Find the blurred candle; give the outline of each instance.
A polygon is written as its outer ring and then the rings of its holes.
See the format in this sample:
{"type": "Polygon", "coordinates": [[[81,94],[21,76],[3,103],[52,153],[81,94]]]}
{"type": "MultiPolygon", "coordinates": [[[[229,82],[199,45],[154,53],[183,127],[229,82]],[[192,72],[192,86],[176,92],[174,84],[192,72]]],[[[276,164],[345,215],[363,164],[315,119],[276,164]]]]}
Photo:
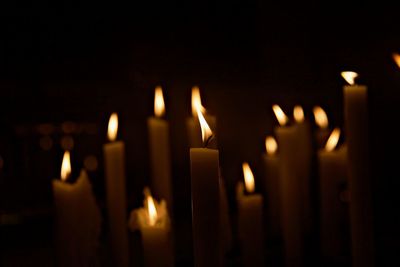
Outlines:
{"type": "Polygon", "coordinates": [[[346,232],[343,226],[349,219],[347,207],[340,197],[347,183],[347,151],[345,146],[335,149],[339,140],[340,134],[340,128],[335,128],[332,132],[326,144],[324,149],[320,149],[318,152],[320,187],[320,196],[321,204],[320,208],[321,220],[321,248],[323,257],[328,263],[338,265],[345,265],[345,257],[347,245],[346,232]]]}
{"type": "Polygon", "coordinates": [[[110,239],[115,265],[119,267],[125,267],[129,265],[129,247],[127,227],[126,194],[125,161],[125,145],[123,141],[116,141],[118,126],[118,118],[116,113],[113,113],[110,117],[108,128],[108,139],[111,142],[103,145],[105,169],[106,190],[108,219],[109,223],[110,239]]]}
{"type": "Polygon", "coordinates": [[[55,209],[57,261],[58,266],[90,266],[96,263],[96,251],[98,247],[101,223],[101,216],[95,200],[89,180],[85,171],[83,169],[75,183],[68,183],[67,180],[71,173],[70,153],[66,151],[63,158],[61,170],[61,180],[53,180],[53,192],[55,205],[55,209]]]}
{"type": "Polygon", "coordinates": [[[278,105],[273,105],[273,110],[279,123],[281,126],[275,128],[275,133],[279,148],[279,168],[280,184],[281,218],[282,231],[284,244],[284,253],[286,266],[301,266],[303,259],[304,237],[302,227],[302,190],[301,192],[302,185],[297,173],[298,160],[299,154],[298,147],[297,128],[294,126],[287,126],[289,119],[278,105]]]}
{"type": "Polygon", "coordinates": [[[354,80],[358,75],[354,72],[342,72],[342,77],[350,84],[343,87],[344,101],[344,111],[345,127],[348,149],[349,188],[351,197],[350,208],[353,266],[357,267],[361,266],[366,267],[374,265],[373,224],[371,183],[369,173],[369,147],[367,96],[367,86],[355,85],[354,80]]]}
{"type": "Polygon", "coordinates": [[[253,174],[248,163],[244,162],[242,166],[244,177],[244,187],[243,182],[239,182],[237,186],[238,217],[238,233],[241,244],[241,250],[242,254],[243,266],[248,267],[265,266],[264,259],[264,249],[263,216],[262,212],[263,206],[263,197],[259,194],[255,193],[255,183],[253,174]]]}
{"type": "Polygon", "coordinates": [[[145,188],[144,193],[145,198],[143,208],[136,209],[131,212],[129,222],[129,226],[132,231],[138,230],[141,232],[141,236],[143,249],[143,254],[145,267],[174,267],[173,244],[171,234],[171,224],[167,209],[167,204],[164,199],[159,203],[152,197],[148,188],[145,188]]]}
{"type": "Polygon", "coordinates": [[[225,184],[222,176],[220,172],[219,186],[220,190],[220,225],[221,245],[224,253],[228,253],[232,248],[232,231],[229,213],[229,205],[226,192],[225,185],[225,184]]]}
{"type": "Polygon", "coordinates": [[[298,105],[294,107],[293,114],[295,121],[294,127],[295,127],[297,132],[296,136],[297,140],[297,151],[296,153],[298,156],[296,160],[297,165],[296,169],[298,173],[298,177],[300,184],[301,195],[302,203],[302,214],[303,230],[306,234],[312,232],[313,214],[311,202],[311,182],[312,158],[313,154],[312,147],[312,138],[310,126],[309,122],[304,118],[304,112],[301,106],[298,105]]]}
{"type": "Polygon", "coordinates": [[[315,132],[315,136],[317,147],[318,149],[323,148],[329,136],[329,130],[328,125],[329,127],[328,118],[326,113],[320,106],[316,106],[313,108],[313,112],[316,126],[317,126],[317,130],[315,132]]]}
{"type": "MultiPolygon", "coordinates": [[[[202,147],[202,142],[200,125],[198,119],[197,112],[198,107],[203,114],[212,131],[215,133],[216,129],[216,117],[208,114],[206,114],[206,109],[202,105],[200,94],[200,90],[198,86],[193,86],[191,94],[191,101],[192,117],[188,118],[186,122],[187,131],[188,131],[189,146],[192,148],[197,148],[202,147]]],[[[216,142],[214,141],[212,148],[216,148],[216,142]]]]}
{"type": "Polygon", "coordinates": [[[171,168],[169,134],[169,126],[166,120],[162,119],[165,113],[165,107],[162,88],[159,86],[155,88],[154,109],[155,117],[150,117],[147,121],[149,137],[149,150],[150,156],[151,176],[152,186],[155,196],[160,199],[164,199],[168,202],[169,213],[172,214],[173,197],[172,192],[171,168]]]}
{"type": "Polygon", "coordinates": [[[220,196],[219,173],[219,151],[215,149],[210,149],[206,147],[214,136],[201,111],[198,106],[197,113],[201,127],[202,139],[204,143],[204,148],[190,148],[191,175],[192,207],[192,216],[194,251],[194,266],[199,267],[213,267],[222,265],[222,251],[220,243],[220,196]]]}
{"type": "Polygon", "coordinates": [[[266,154],[264,155],[265,171],[265,190],[267,198],[268,221],[267,223],[270,229],[270,233],[273,237],[277,237],[280,233],[280,196],[279,192],[280,190],[279,182],[280,184],[279,171],[279,161],[277,152],[278,146],[276,141],[273,136],[267,136],[265,142],[266,150],[266,154]]]}

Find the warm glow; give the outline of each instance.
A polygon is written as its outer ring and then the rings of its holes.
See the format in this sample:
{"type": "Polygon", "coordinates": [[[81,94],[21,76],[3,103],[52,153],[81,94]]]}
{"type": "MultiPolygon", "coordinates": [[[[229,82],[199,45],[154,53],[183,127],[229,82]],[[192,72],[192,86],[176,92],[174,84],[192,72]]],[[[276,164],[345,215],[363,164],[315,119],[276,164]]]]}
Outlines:
{"type": "Polygon", "coordinates": [[[274,137],[270,136],[267,136],[265,141],[266,151],[268,155],[272,155],[275,154],[278,148],[278,145],[274,137]]]}
{"type": "Polygon", "coordinates": [[[212,136],[212,132],[211,129],[208,124],[204,117],[200,108],[198,108],[197,113],[201,128],[202,138],[203,142],[205,142],[212,136]]]}
{"type": "Polygon", "coordinates": [[[117,113],[112,113],[112,115],[110,117],[108,127],[108,139],[111,141],[115,141],[117,136],[118,124],[118,118],[117,113]]]}
{"type": "Polygon", "coordinates": [[[197,110],[199,106],[201,111],[201,112],[205,113],[205,108],[203,107],[201,102],[200,91],[199,87],[195,86],[192,87],[191,102],[192,112],[192,116],[197,116],[197,110]]]}
{"type": "Polygon", "coordinates": [[[300,123],[304,121],[304,112],[302,107],[298,105],[297,104],[294,108],[293,113],[294,118],[296,122],[300,123]]]}
{"type": "Polygon", "coordinates": [[[392,55],[395,62],[400,69],[400,54],[396,53],[392,53],[394,54],[392,55]]]}
{"type": "Polygon", "coordinates": [[[147,204],[148,214],[149,224],[150,226],[154,226],[156,224],[157,220],[157,211],[154,202],[154,200],[151,195],[148,195],[146,201],[147,199],[147,204]]]}
{"type": "Polygon", "coordinates": [[[276,117],[280,125],[283,126],[287,124],[288,122],[288,118],[279,105],[273,105],[272,107],[276,117]]]}
{"type": "Polygon", "coordinates": [[[161,86],[157,86],[155,89],[154,108],[154,112],[156,117],[161,117],[164,115],[165,111],[165,107],[163,94],[161,86]]]}
{"type": "Polygon", "coordinates": [[[248,163],[246,162],[245,161],[242,165],[242,166],[244,177],[246,191],[249,193],[251,193],[255,191],[255,185],[254,176],[252,172],[248,163]]]}
{"type": "Polygon", "coordinates": [[[321,128],[324,129],[328,128],[328,118],[326,113],[320,106],[316,106],[313,108],[313,112],[316,124],[321,128]]]}
{"type": "Polygon", "coordinates": [[[359,77],[357,76],[359,75],[355,72],[351,71],[343,71],[345,72],[341,72],[341,75],[346,81],[348,83],[351,85],[354,85],[355,83],[355,78],[359,77]]]}
{"type": "Polygon", "coordinates": [[[339,128],[335,128],[332,132],[327,141],[325,146],[325,150],[328,151],[333,151],[337,145],[339,140],[340,134],[340,130],[339,128]]]}
{"type": "Polygon", "coordinates": [[[65,151],[62,162],[61,171],[61,180],[64,181],[68,178],[71,173],[71,168],[70,155],[69,151],[65,151]]]}

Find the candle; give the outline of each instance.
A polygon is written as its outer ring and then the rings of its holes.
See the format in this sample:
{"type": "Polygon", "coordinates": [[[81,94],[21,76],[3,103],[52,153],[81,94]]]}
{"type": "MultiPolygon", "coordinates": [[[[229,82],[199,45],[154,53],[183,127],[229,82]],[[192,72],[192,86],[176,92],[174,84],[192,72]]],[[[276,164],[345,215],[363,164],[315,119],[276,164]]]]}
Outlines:
{"type": "Polygon", "coordinates": [[[165,199],[169,205],[169,211],[171,215],[173,202],[172,192],[171,169],[170,153],[169,132],[169,126],[167,121],[161,118],[165,112],[164,98],[163,97],[162,89],[159,85],[155,90],[154,109],[155,117],[151,117],[147,120],[149,135],[149,149],[150,155],[151,177],[151,182],[156,198],[165,199]]]}
{"type": "Polygon", "coordinates": [[[307,233],[312,232],[312,224],[313,214],[311,206],[311,180],[312,158],[313,154],[312,147],[311,129],[310,128],[309,122],[305,120],[303,108],[298,105],[294,107],[293,113],[295,121],[294,127],[295,127],[297,132],[296,136],[297,142],[297,149],[296,153],[298,156],[295,162],[297,165],[296,169],[298,173],[298,177],[300,185],[301,194],[302,214],[303,230],[307,233]]]}
{"type": "Polygon", "coordinates": [[[255,183],[253,174],[248,163],[244,162],[242,166],[244,177],[244,181],[245,187],[243,186],[243,182],[239,182],[237,186],[238,217],[238,227],[239,237],[241,244],[242,260],[243,266],[249,267],[258,266],[264,266],[264,251],[263,216],[262,212],[263,206],[263,197],[259,194],[254,193],[255,189],[255,183]]]}
{"type": "Polygon", "coordinates": [[[280,181],[279,174],[279,159],[277,153],[278,145],[274,137],[270,136],[267,136],[265,142],[266,150],[266,154],[264,155],[265,173],[265,191],[267,198],[268,222],[271,236],[276,237],[280,234],[280,195],[279,193],[280,189],[279,185],[280,181]]]}
{"type": "Polygon", "coordinates": [[[83,169],[75,183],[68,183],[67,180],[71,173],[70,153],[66,151],[63,158],[61,172],[61,180],[56,179],[52,182],[55,207],[55,212],[57,259],[58,266],[88,266],[93,265],[96,261],[96,255],[101,227],[101,216],[95,200],[89,180],[85,171],[83,169]]]}
{"type": "Polygon", "coordinates": [[[372,219],[372,204],[371,187],[369,173],[368,138],[367,87],[354,84],[354,80],[358,74],[354,72],[342,72],[342,75],[350,85],[344,86],[343,90],[344,98],[344,108],[345,128],[347,139],[348,153],[349,188],[351,197],[350,208],[353,265],[356,267],[361,266],[365,267],[369,266],[373,266],[374,258],[373,232],[372,219]]]}
{"type": "Polygon", "coordinates": [[[207,146],[213,137],[212,132],[201,112],[200,106],[197,113],[201,127],[202,139],[204,142],[204,148],[190,148],[191,175],[192,207],[192,219],[194,250],[194,266],[199,267],[213,267],[222,265],[222,255],[220,245],[220,216],[219,159],[219,151],[216,149],[209,149],[207,146]]]}
{"type": "Polygon", "coordinates": [[[116,113],[113,113],[110,117],[108,128],[108,138],[110,142],[103,146],[105,168],[105,172],[107,204],[110,240],[113,257],[116,266],[121,267],[125,267],[129,265],[129,248],[127,226],[126,201],[125,156],[125,144],[121,141],[116,141],[118,126],[118,118],[116,113]]]}
{"type": "Polygon", "coordinates": [[[148,188],[144,188],[144,194],[145,196],[143,208],[136,209],[131,212],[129,220],[129,226],[132,231],[138,230],[141,232],[141,236],[143,249],[144,267],[174,267],[173,247],[171,233],[171,224],[165,200],[163,200],[159,203],[152,197],[148,188]]]}
{"type": "MultiPolygon", "coordinates": [[[[199,122],[197,116],[197,109],[200,108],[201,112],[206,113],[206,109],[202,106],[199,87],[193,86],[191,95],[191,99],[192,117],[188,118],[186,122],[187,130],[188,131],[189,145],[192,148],[197,148],[202,147],[201,131],[199,122]]],[[[204,114],[205,119],[214,133],[216,132],[216,117],[208,114],[204,114]]],[[[214,141],[215,147],[212,148],[216,148],[216,144],[214,141]]]]}
{"type": "Polygon", "coordinates": [[[287,116],[278,105],[274,105],[273,110],[281,126],[275,128],[275,133],[279,147],[279,168],[280,184],[281,218],[281,222],[284,245],[284,250],[286,266],[300,266],[302,262],[304,243],[304,239],[302,227],[302,203],[301,186],[297,170],[296,171],[298,158],[301,154],[298,150],[297,128],[293,126],[286,126],[289,120],[287,116]]]}
{"type": "Polygon", "coordinates": [[[316,131],[315,132],[315,136],[317,147],[318,148],[323,148],[329,136],[329,130],[328,125],[329,127],[328,118],[326,113],[320,106],[316,106],[313,108],[313,112],[316,126],[318,127],[316,131]]]}
{"type": "Polygon", "coordinates": [[[324,149],[318,150],[320,195],[321,204],[320,209],[321,221],[321,249],[323,258],[328,264],[345,265],[347,243],[346,232],[345,230],[348,223],[348,207],[341,197],[347,185],[347,153],[345,145],[335,151],[340,135],[340,128],[335,128],[329,138],[324,149]]]}

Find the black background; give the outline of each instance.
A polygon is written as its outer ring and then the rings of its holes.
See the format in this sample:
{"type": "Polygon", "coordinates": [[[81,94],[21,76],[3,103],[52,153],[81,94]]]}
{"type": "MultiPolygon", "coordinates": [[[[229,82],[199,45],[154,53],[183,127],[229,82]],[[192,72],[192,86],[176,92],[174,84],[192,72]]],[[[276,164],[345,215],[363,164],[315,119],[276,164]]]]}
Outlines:
{"type": "MultiPolygon", "coordinates": [[[[105,142],[106,124],[110,112],[119,111],[121,121],[120,138],[127,143],[128,191],[130,209],[141,205],[141,190],[148,181],[148,164],[146,118],[152,114],[154,85],[160,84],[164,87],[167,106],[167,117],[170,122],[175,194],[176,216],[186,222],[190,216],[188,167],[185,119],[190,113],[190,87],[197,83],[202,91],[204,105],[218,117],[218,128],[222,167],[231,199],[236,181],[240,178],[240,163],[245,160],[253,164],[256,176],[262,176],[263,141],[266,134],[271,134],[276,123],[270,108],[273,103],[280,103],[288,113],[296,103],[305,107],[307,117],[312,120],[311,108],[318,103],[327,110],[332,126],[342,126],[342,70],[353,70],[360,73],[359,82],[369,86],[370,145],[377,261],[379,266],[397,262],[399,231],[399,179],[396,166],[397,125],[400,82],[400,70],[393,61],[392,52],[400,52],[400,39],[397,9],[389,6],[385,8],[360,4],[337,3],[323,7],[313,4],[285,5],[279,6],[260,1],[200,1],[191,4],[184,1],[113,4],[70,2],[51,5],[37,3],[21,6],[8,6],[1,9],[0,32],[0,152],[6,164],[0,174],[1,214],[51,208],[50,180],[57,176],[62,154],[61,146],[55,145],[50,156],[40,151],[34,129],[40,123],[59,125],[65,121],[97,124],[97,135],[90,137],[80,134],[74,136],[76,147],[72,151],[76,166],[82,166],[82,159],[88,154],[96,154],[100,162],[99,171],[90,174],[100,205],[104,202],[103,181],[101,167],[101,145],[105,142]],[[35,162],[42,162],[44,167],[37,167],[35,162]]],[[[26,251],[40,242],[46,244],[49,232],[36,225],[23,224],[15,231],[23,234],[15,234],[7,228],[2,243],[3,256],[24,247],[26,251]],[[44,230],[34,234],[29,227],[44,230]]],[[[60,136],[54,136],[55,144],[60,136]]]]}

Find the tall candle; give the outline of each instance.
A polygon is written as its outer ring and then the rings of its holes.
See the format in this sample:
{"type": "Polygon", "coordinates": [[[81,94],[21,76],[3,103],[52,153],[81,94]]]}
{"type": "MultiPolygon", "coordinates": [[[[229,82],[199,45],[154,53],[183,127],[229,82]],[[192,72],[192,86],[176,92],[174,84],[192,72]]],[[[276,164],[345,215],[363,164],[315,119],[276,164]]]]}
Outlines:
{"type": "Polygon", "coordinates": [[[118,118],[116,113],[113,113],[110,118],[108,128],[108,137],[111,143],[108,143],[103,146],[105,169],[106,190],[108,219],[109,223],[109,228],[111,247],[115,264],[119,267],[125,267],[129,265],[129,249],[126,204],[126,189],[125,166],[125,145],[123,141],[116,141],[118,126],[118,118]]]}
{"type": "Polygon", "coordinates": [[[199,107],[197,115],[201,124],[202,138],[205,144],[205,148],[190,148],[191,175],[192,207],[192,216],[194,259],[194,266],[199,267],[213,267],[222,265],[222,251],[220,245],[220,208],[219,167],[219,151],[216,149],[208,149],[207,145],[212,137],[212,132],[201,112],[199,107]]]}
{"type": "Polygon", "coordinates": [[[307,233],[312,232],[313,217],[313,213],[311,205],[311,180],[312,158],[313,153],[312,150],[312,138],[310,126],[309,122],[305,120],[303,108],[298,105],[294,107],[293,113],[295,121],[294,127],[295,127],[297,132],[296,136],[297,140],[297,154],[298,156],[296,160],[297,167],[296,168],[300,185],[301,195],[303,231],[307,233]]]}
{"type": "Polygon", "coordinates": [[[347,242],[345,227],[348,223],[349,218],[348,213],[347,204],[341,200],[340,196],[346,188],[347,182],[347,150],[345,146],[335,150],[340,134],[340,129],[335,127],[327,142],[325,148],[318,151],[320,195],[321,235],[321,249],[323,258],[327,264],[345,265],[347,242]]]}
{"type": "Polygon", "coordinates": [[[149,145],[152,187],[157,198],[164,199],[167,201],[170,214],[172,214],[173,197],[172,192],[171,169],[169,133],[169,126],[167,121],[161,118],[165,112],[165,108],[163,95],[161,87],[156,87],[155,92],[154,107],[155,117],[151,117],[147,120],[149,135],[149,145]]]}
{"type": "Polygon", "coordinates": [[[316,142],[317,148],[323,148],[328,138],[330,133],[329,128],[329,123],[327,115],[325,111],[319,106],[314,106],[313,111],[315,122],[317,129],[314,134],[316,142]]]}
{"type": "Polygon", "coordinates": [[[145,198],[143,208],[136,209],[131,212],[129,220],[129,226],[132,231],[139,230],[141,234],[144,262],[144,267],[174,267],[174,254],[171,232],[171,225],[165,200],[163,200],[159,203],[152,197],[148,188],[145,188],[144,192],[145,198]]]}
{"type": "Polygon", "coordinates": [[[275,138],[271,136],[267,136],[265,141],[266,149],[266,154],[264,155],[265,171],[265,191],[267,198],[268,222],[269,228],[271,236],[276,237],[280,236],[280,210],[281,206],[280,199],[280,190],[279,163],[279,159],[277,153],[278,146],[275,138]]]}
{"type": "MultiPolygon", "coordinates": [[[[191,99],[192,117],[188,118],[186,122],[186,125],[188,133],[189,145],[191,148],[195,148],[202,147],[201,128],[197,116],[197,107],[204,113],[206,113],[206,109],[202,106],[199,87],[193,86],[191,95],[191,99]]],[[[204,114],[204,116],[211,129],[215,133],[216,131],[216,117],[209,114],[204,114]]],[[[216,143],[214,142],[215,145],[210,147],[216,148],[216,143]]]]}
{"type": "Polygon", "coordinates": [[[296,127],[290,126],[286,126],[289,120],[282,110],[278,105],[274,105],[273,109],[279,122],[282,127],[276,127],[275,132],[280,150],[279,157],[280,190],[281,202],[281,219],[284,248],[285,262],[286,266],[301,266],[303,261],[304,240],[302,222],[302,196],[300,188],[302,188],[296,169],[298,165],[298,146],[297,131],[296,127]]]}
{"type": "Polygon", "coordinates": [[[351,197],[350,208],[352,247],[353,266],[357,267],[360,266],[366,267],[374,265],[373,223],[371,182],[369,174],[368,127],[367,92],[367,86],[355,85],[354,80],[358,74],[354,72],[342,72],[342,75],[350,85],[344,86],[343,90],[344,98],[344,107],[345,129],[347,139],[348,153],[349,188],[351,197]]]}
{"type": "Polygon", "coordinates": [[[101,216],[95,200],[89,180],[85,171],[83,169],[75,183],[68,183],[67,180],[71,172],[70,155],[68,151],[64,153],[61,171],[61,180],[53,180],[53,192],[55,205],[55,209],[57,261],[58,266],[89,266],[95,264],[96,251],[98,247],[101,223],[101,216]]]}
{"type": "Polygon", "coordinates": [[[245,187],[244,187],[242,182],[238,183],[237,188],[238,216],[238,224],[239,238],[241,243],[241,247],[243,266],[248,267],[264,266],[264,249],[263,216],[262,210],[263,208],[263,197],[259,194],[255,193],[255,183],[253,174],[248,163],[243,163],[242,168],[243,168],[245,187]]]}

